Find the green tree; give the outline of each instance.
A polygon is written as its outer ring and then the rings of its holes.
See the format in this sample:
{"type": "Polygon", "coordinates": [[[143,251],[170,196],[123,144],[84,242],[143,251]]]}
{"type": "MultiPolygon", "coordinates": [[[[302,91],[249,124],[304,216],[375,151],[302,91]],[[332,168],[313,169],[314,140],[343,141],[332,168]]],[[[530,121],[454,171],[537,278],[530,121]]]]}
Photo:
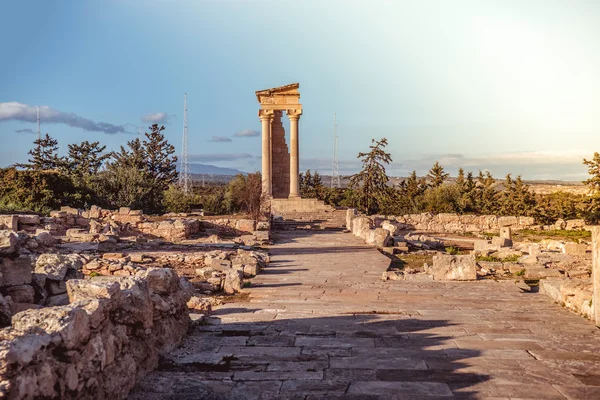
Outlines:
{"type": "Polygon", "coordinates": [[[362,170],[358,173],[352,176],[350,180],[350,187],[354,189],[355,201],[360,211],[372,214],[377,212],[382,201],[388,194],[388,188],[387,184],[389,180],[385,168],[384,164],[389,164],[392,160],[390,154],[384,150],[388,143],[386,137],[378,141],[372,139],[372,144],[370,147],[370,151],[366,153],[360,152],[357,157],[362,159],[362,170]]]}
{"type": "Polygon", "coordinates": [[[442,167],[437,160],[429,171],[427,176],[430,181],[430,183],[433,188],[441,186],[447,178],[448,178],[449,174],[445,172],[443,167],[442,167]]]}
{"type": "Polygon", "coordinates": [[[600,154],[596,152],[591,160],[584,159],[583,164],[587,166],[590,177],[586,180],[582,182],[590,187],[591,195],[586,201],[586,220],[590,223],[596,223],[600,222],[600,154]]]}
{"type": "Polygon", "coordinates": [[[69,174],[77,177],[84,178],[97,174],[103,164],[110,156],[110,154],[102,154],[106,148],[106,146],[100,146],[99,142],[93,142],[85,141],[80,144],[68,144],[68,155],[66,161],[66,167],[69,174]]]}
{"type": "Polygon", "coordinates": [[[45,136],[35,140],[34,143],[35,147],[28,152],[31,157],[26,164],[16,164],[15,166],[20,168],[36,170],[55,170],[64,166],[64,160],[58,156],[58,140],[51,138],[47,132],[45,136]]]}
{"type": "Polygon", "coordinates": [[[176,182],[178,175],[176,169],[177,157],[173,155],[175,151],[174,146],[169,144],[162,133],[165,127],[155,124],[150,127],[151,132],[145,134],[146,138],[143,142],[137,138],[127,143],[127,148],[121,146],[120,151],[111,153],[110,161],[106,163],[105,170],[99,175],[95,185],[96,191],[102,194],[105,203],[112,207],[125,207],[139,208],[149,212],[161,212],[164,206],[163,199],[165,191],[176,182]]]}

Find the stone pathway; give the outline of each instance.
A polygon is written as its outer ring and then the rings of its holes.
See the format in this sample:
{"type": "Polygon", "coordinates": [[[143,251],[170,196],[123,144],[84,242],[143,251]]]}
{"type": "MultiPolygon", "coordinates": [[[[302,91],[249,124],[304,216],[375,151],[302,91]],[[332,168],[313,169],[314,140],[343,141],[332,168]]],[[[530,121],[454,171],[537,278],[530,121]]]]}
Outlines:
{"type": "Polygon", "coordinates": [[[600,331],[590,322],[565,310],[542,295],[523,292],[511,281],[487,281],[456,283],[395,281],[382,282],[380,278],[390,261],[352,235],[334,232],[278,233],[270,267],[252,281],[248,301],[220,306],[207,325],[197,326],[182,346],[136,387],[131,399],[415,399],[423,398],[500,399],[534,398],[539,399],[600,399],[600,331]]]}

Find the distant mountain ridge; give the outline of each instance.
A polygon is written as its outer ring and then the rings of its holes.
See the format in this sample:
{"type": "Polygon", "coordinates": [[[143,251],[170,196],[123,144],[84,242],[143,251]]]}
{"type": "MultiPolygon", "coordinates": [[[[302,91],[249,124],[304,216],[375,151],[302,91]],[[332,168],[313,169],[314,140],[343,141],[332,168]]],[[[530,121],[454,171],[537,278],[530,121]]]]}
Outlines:
{"type": "Polygon", "coordinates": [[[228,175],[247,174],[247,172],[232,168],[220,167],[212,165],[206,164],[195,163],[189,165],[191,174],[200,174],[223,175],[228,175]]]}

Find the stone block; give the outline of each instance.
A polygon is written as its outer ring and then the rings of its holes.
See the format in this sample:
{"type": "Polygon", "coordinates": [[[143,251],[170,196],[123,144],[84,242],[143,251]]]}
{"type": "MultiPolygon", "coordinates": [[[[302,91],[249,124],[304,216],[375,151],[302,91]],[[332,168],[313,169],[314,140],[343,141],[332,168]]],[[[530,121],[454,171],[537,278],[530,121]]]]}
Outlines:
{"type": "Polygon", "coordinates": [[[474,249],[476,252],[497,251],[500,247],[499,245],[495,244],[494,245],[491,241],[483,240],[475,240],[474,243],[474,249]]]}
{"type": "Polygon", "coordinates": [[[31,259],[25,256],[22,256],[14,259],[6,258],[0,259],[0,287],[7,286],[13,286],[29,284],[32,282],[33,265],[31,259]]]}
{"type": "Polygon", "coordinates": [[[526,266],[525,269],[524,278],[529,279],[540,279],[554,277],[561,277],[563,276],[557,269],[547,268],[543,266],[537,266],[526,266]]]}
{"type": "Polygon", "coordinates": [[[40,216],[38,215],[27,215],[23,214],[25,215],[18,215],[18,222],[19,226],[24,225],[38,225],[41,223],[40,216]]]}
{"type": "Polygon", "coordinates": [[[19,240],[18,236],[15,232],[7,230],[0,230],[0,256],[8,256],[13,254],[17,252],[19,240]]]}
{"type": "Polygon", "coordinates": [[[554,225],[554,229],[559,230],[564,230],[566,227],[566,221],[562,219],[558,219],[555,223],[554,225]]]}
{"type": "Polygon", "coordinates": [[[565,229],[568,230],[573,230],[584,229],[585,225],[585,221],[582,219],[574,219],[570,220],[567,220],[566,223],[565,229]]]}
{"type": "Polygon", "coordinates": [[[374,245],[378,247],[387,247],[393,245],[393,239],[390,235],[389,231],[382,228],[375,228],[374,230],[370,230],[369,234],[366,240],[368,244],[374,245]]]}
{"type": "Polygon", "coordinates": [[[512,246],[512,241],[513,240],[502,237],[493,237],[492,240],[492,245],[501,248],[507,248],[512,246]]]}
{"type": "Polygon", "coordinates": [[[564,254],[569,255],[584,256],[586,255],[588,246],[586,244],[572,243],[565,243],[563,251],[564,254]]]}
{"type": "Polygon", "coordinates": [[[499,237],[502,238],[507,239],[512,241],[512,231],[511,227],[501,227],[499,233],[499,237]]]}
{"type": "Polygon", "coordinates": [[[73,215],[80,215],[80,211],[78,209],[66,206],[62,206],[60,209],[60,212],[73,215]]]}
{"type": "Polygon", "coordinates": [[[472,255],[448,255],[442,254],[433,257],[433,265],[431,270],[435,280],[477,280],[477,269],[475,257],[472,255]]]}
{"type": "Polygon", "coordinates": [[[231,269],[226,272],[225,278],[223,282],[223,291],[228,294],[232,294],[240,292],[243,286],[243,272],[237,270],[231,269]]]}
{"type": "Polygon", "coordinates": [[[39,245],[43,246],[48,247],[55,245],[58,241],[53,235],[46,231],[41,231],[43,232],[39,232],[36,236],[35,239],[39,245]]]}
{"type": "Polygon", "coordinates": [[[506,216],[502,217],[498,217],[498,226],[503,227],[514,227],[518,225],[519,223],[517,217],[511,216],[506,216]]]}
{"type": "Polygon", "coordinates": [[[0,229],[4,229],[16,232],[17,230],[18,232],[18,216],[16,215],[0,215],[0,229]]]}

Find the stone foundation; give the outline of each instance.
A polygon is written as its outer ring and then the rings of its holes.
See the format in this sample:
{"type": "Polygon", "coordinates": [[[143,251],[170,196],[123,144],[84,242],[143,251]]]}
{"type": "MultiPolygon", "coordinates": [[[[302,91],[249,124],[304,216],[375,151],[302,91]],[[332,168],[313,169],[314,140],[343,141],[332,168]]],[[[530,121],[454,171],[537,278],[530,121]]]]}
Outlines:
{"type": "Polygon", "coordinates": [[[71,304],[21,312],[13,317],[11,327],[0,330],[0,397],[19,399],[48,398],[79,399],[124,398],[139,379],[158,366],[159,356],[174,349],[182,340],[187,331],[190,321],[186,304],[191,294],[190,285],[170,269],[149,269],[134,277],[122,278],[96,278],[92,280],[71,280],[66,283],[71,304]]]}

